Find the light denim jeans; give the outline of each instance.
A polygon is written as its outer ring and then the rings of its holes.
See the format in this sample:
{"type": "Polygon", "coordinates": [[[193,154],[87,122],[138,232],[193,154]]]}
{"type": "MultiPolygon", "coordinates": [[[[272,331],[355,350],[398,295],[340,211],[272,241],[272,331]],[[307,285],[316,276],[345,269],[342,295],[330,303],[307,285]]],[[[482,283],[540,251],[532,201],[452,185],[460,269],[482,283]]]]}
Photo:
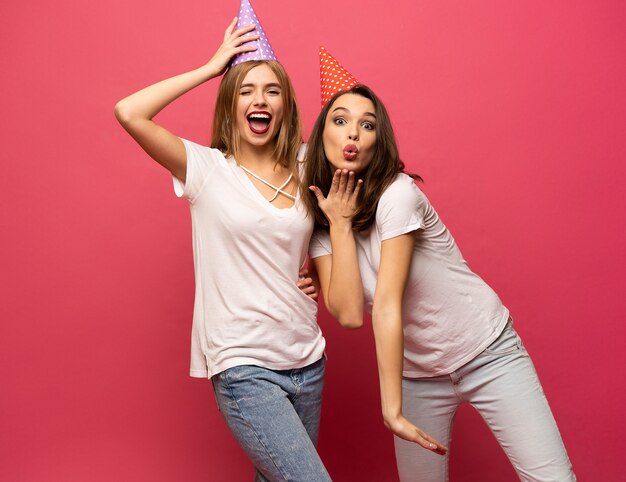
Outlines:
{"type": "MultiPolygon", "coordinates": [[[[500,336],[482,353],[473,360],[450,374],[431,378],[403,379],[403,414],[416,425],[445,445],[450,445],[452,427],[457,409],[461,403],[468,402],[477,410],[486,422],[513,465],[521,481],[564,482],[576,480],[573,470],[554,419],[533,365],[520,339],[510,321],[500,336]]],[[[398,470],[401,481],[440,482],[448,480],[448,455],[442,457],[424,449],[416,444],[394,437],[398,470]]]]}
{"type": "Polygon", "coordinates": [[[253,463],[256,470],[255,481],[279,481],[326,482],[331,480],[316,450],[319,428],[325,365],[325,357],[305,368],[286,370],[272,370],[250,365],[233,367],[215,375],[212,379],[218,406],[230,430],[253,463]]]}

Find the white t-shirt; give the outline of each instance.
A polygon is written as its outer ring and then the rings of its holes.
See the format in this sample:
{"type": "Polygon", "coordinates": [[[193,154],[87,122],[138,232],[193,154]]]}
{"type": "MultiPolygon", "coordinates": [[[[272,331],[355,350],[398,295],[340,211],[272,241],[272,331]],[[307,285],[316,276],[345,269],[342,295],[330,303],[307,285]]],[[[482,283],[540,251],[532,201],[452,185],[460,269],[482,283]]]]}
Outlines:
{"type": "Polygon", "coordinates": [[[187,198],[191,210],[195,280],[195,296],[192,334],[190,375],[194,377],[210,377],[228,368],[241,365],[255,365],[276,370],[299,368],[315,362],[323,356],[325,341],[316,320],[317,304],[297,287],[299,270],[305,260],[313,224],[298,199],[292,208],[284,209],[276,208],[266,200],[232,158],[225,158],[221,152],[183,139],[187,155],[186,183],[174,177],[174,186],[177,196],[187,198]]]}
{"type": "MultiPolygon", "coordinates": [[[[509,313],[493,290],[478,276],[470,270],[450,233],[441,221],[426,197],[407,174],[400,174],[381,196],[377,209],[375,223],[365,232],[356,234],[357,253],[367,311],[371,312],[380,260],[382,241],[417,230],[412,262],[403,302],[404,348],[403,376],[410,378],[431,377],[450,373],[473,359],[498,337],[508,321],[509,313]]],[[[328,230],[317,229],[311,241],[310,254],[312,258],[332,254],[328,230]]]]}

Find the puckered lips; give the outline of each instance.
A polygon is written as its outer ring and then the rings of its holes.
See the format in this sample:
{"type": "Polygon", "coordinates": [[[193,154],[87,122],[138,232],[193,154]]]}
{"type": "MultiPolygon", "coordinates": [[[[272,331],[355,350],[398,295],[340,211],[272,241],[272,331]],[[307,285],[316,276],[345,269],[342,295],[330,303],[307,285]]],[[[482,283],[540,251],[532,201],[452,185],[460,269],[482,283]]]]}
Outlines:
{"type": "Polygon", "coordinates": [[[258,134],[265,134],[269,130],[272,117],[270,113],[266,111],[254,111],[249,113],[246,118],[250,129],[253,133],[258,134]]]}
{"type": "Polygon", "coordinates": [[[352,161],[355,160],[358,154],[359,150],[357,146],[353,144],[349,144],[344,147],[343,152],[344,159],[348,161],[352,161]]]}

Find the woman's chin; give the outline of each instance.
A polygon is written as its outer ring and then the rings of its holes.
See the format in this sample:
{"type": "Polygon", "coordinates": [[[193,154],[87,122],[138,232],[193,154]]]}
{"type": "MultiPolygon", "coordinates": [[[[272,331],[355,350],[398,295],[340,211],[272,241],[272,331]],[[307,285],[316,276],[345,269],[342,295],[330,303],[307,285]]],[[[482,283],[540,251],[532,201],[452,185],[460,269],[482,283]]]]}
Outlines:
{"type": "Polygon", "coordinates": [[[250,146],[250,147],[259,148],[267,147],[269,144],[273,145],[273,140],[270,134],[268,133],[261,135],[256,135],[242,136],[241,139],[242,144],[246,144],[250,146]]]}

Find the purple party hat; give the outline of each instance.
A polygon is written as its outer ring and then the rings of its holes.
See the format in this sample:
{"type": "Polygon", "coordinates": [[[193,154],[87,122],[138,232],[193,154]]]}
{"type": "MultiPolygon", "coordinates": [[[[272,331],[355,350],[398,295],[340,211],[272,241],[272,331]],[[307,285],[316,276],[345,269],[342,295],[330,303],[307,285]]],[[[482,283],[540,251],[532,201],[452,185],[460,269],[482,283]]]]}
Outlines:
{"type": "Polygon", "coordinates": [[[247,35],[259,35],[259,39],[242,45],[253,45],[258,48],[254,51],[241,53],[235,56],[230,63],[231,67],[243,62],[257,60],[277,60],[277,59],[258,18],[249,0],[241,0],[238,21],[236,28],[241,28],[249,25],[253,25],[257,28],[247,35]]]}

